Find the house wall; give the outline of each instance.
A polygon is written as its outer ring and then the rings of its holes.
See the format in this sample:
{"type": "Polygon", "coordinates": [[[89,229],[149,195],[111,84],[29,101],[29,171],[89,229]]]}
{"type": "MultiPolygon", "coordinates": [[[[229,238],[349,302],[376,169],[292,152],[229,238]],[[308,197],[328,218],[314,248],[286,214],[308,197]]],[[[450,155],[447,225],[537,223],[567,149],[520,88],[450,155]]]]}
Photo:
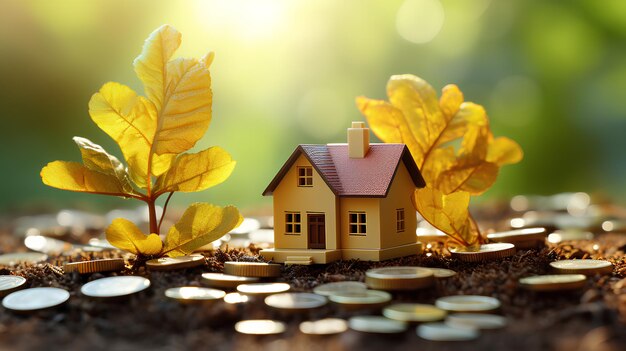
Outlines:
{"type": "Polygon", "coordinates": [[[379,198],[356,198],[344,197],[340,199],[340,216],[338,220],[340,221],[341,245],[342,249],[381,249],[381,231],[379,198]],[[349,229],[349,211],[361,211],[366,213],[367,219],[367,231],[366,235],[351,235],[349,229]]]}
{"type": "Polygon", "coordinates": [[[325,213],[326,249],[330,250],[338,248],[338,224],[336,218],[338,203],[336,196],[313,167],[313,187],[298,187],[298,181],[297,168],[303,166],[312,166],[303,154],[296,161],[273,192],[275,239],[275,249],[308,249],[308,232],[307,213],[325,213]],[[302,229],[300,234],[285,234],[285,213],[288,211],[300,212],[302,229]]]}
{"type": "Polygon", "coordinates": [[[416,232],[417,221],[416,212],[412,203],[412,197],[415,190],[415,186],[403,162],[401,162],[399,166],[390,189],[386,198],[380,200],[381,239],[382,248],[387,248],[414,243],[417,241],[416,232]],[[404,207],[405,213],[405,230],[402,232],[397,232],[396,227],[396,210],[404,207]]]}

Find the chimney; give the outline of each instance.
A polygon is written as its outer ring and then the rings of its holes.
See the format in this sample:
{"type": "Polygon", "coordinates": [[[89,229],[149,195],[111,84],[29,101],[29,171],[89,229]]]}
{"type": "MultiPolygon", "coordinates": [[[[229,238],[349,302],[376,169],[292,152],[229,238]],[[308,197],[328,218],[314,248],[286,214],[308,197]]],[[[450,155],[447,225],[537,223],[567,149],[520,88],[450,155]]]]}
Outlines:
{"type": "Polygon", "coordinates": [[[348,144],[349,158],[364,158],[369,150],[369,128],[366,128],[364,122],[352,122],[351,128],[348,128],[348,136],[347,134],[348,144]]]}

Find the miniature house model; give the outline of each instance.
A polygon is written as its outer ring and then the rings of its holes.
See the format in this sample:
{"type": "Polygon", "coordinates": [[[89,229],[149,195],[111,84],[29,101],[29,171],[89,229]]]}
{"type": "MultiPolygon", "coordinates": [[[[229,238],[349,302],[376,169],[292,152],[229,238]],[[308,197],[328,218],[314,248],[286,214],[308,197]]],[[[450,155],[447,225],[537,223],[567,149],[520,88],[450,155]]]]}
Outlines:
{"type": "Polygon", "coordinates": [[[411,198],[416,187],[424,187],[425,183],[407,147],[403,144],[369,144],[369,130],[363,122],[353,122],[348,131],[348,144],[308,145],[299,145],[264,192],[264,196],[273,195],[275,238],[275,249],[261,250],[261,255],[268,260],[296,264],[326,263],[341,259],[357,259],[378,261],[396,257],[417,254],[421,248],[416,241],[416,216],[411,198]]]}

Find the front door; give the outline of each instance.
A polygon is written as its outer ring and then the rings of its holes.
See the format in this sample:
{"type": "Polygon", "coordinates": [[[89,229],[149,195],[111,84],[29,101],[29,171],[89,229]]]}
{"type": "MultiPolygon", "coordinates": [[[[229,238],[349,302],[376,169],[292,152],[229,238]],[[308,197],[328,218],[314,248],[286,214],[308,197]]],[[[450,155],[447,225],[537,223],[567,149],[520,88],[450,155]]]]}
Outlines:
{"type": "Polygon", "coordinates": [[[325,249],[325,240],[326,236],[325,229],[325,214],[308,214],[307,221],[308,219],[308,249],[325,249]]]}

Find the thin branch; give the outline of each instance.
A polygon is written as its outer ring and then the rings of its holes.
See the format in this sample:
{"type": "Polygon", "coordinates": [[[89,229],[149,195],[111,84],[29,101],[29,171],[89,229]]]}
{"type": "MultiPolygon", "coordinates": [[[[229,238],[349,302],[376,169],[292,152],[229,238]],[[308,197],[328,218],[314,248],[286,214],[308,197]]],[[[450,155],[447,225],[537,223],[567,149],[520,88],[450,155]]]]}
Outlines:
{"type": "Polygon", "coordinates": [[[167,209],[167,207],[171,197],[173,196],[174,192],[170,192],[164,204],[162,215],[159,221],[157,228],[158,233],[160,234],[160,230],[162,222],[165,216],[167,209]]]}

